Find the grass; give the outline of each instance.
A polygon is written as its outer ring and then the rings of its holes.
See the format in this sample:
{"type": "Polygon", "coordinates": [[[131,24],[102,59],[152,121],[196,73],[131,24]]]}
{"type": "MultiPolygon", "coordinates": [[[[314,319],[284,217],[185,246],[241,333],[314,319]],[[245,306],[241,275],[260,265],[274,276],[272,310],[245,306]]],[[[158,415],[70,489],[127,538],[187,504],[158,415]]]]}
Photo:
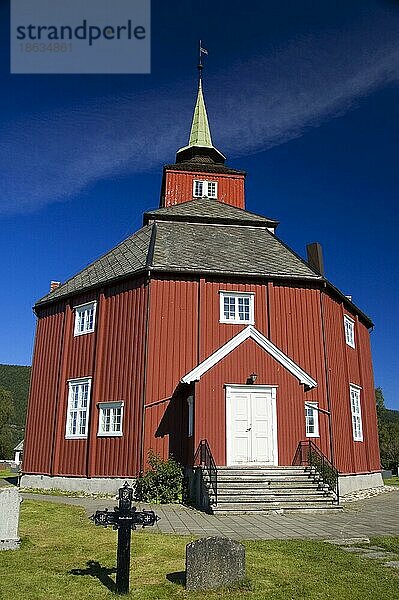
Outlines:
{"type": "MultiPolygon", "coordinates": [[[[184,570],[185,545],[191,538],[149,532],[145,530],[132,533],[131,591],[128,598],[139,600],[161,600],[168,599],[213,600],[225,598],[229,600],[247,599],[256,600],[318,600],[323,599],[368,600],[398,598],[399,575],[374,561],[350,554],[332,545],[314,541],[246,541],[247,580],[236,588],[204,593],[189,593],[176,581],[178,573],[184,570]]],[[[88,519],[83,509],[26,499],[21,506],[20,532],[23,542],[19,551],[0,552],[0,599],[5,600],[100,600],[115,597],[111,591],[116,559],[116,531],[95,527],[88,519]]],[[[399,549],[399,538],[377,538],[372,541],[390,549],[399,549]]]]}
{"type": "Polygon", "coordinates": [[[399,486],[399,478],[398,476],[394,476],[391,478],[385,479],[384,482],[385,485],[399,486]]]}
{"type": "Polygon", "coordinates": [[[0,479],[4,479],[12,477],[17,477],[18,475],[19,474],[14,472],[14,473],[7,469],[8,470],[0,470],[0,479]]]}
{"type": "Polygon", "coordinates": [[[115,494],[93,493],[88,493],[81,491],[77,491],[63,490],[56,488],[45,489],[41,488],[36,488],[24,487],[20,488],[20,492],[24,493],[55,496],[80,498],[84,497],[89,498],[115,498],[115,494]]]}

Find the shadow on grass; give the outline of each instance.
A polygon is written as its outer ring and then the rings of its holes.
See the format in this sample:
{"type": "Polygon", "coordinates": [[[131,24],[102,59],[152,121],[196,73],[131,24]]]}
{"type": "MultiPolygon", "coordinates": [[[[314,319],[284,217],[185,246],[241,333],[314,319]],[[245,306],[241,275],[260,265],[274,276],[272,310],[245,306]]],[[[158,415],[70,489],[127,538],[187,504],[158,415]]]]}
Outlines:
{"type": "Polygon", "coordinates": [[[87,561],[87,569],[73,569],[68,573],[77,576],[90,576],[96,578],[106,587],[111,591],[115,592],[116,588],[115,583],[109,575],[117,572],[116,568],[109,568],[102,566],[99,562],[95,561],[87,561]]]}
{"type": "Polygon", "coordinates": [[[180,585],[185,586],[186,584],[186,572],[184,571],[179,571],[181,572],[176,572],[170,573],[166,575],[166,579],[171,582],[180,585]]]}

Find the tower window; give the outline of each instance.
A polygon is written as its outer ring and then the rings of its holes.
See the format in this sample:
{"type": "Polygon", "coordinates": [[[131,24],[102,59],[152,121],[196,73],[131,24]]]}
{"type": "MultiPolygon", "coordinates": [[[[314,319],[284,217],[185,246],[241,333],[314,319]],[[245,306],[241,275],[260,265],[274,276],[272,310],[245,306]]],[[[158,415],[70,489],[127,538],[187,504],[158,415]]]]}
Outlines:
{"type": "Polygon", "coordinates": [[[245,324],[254,324],[254,293],[220,292],[220,322],[224,323],[245,324]]]}
{"type": "Polygon", "coordinates": [[[211,181],[198,180],[194,180],[193,187],[193,193],[194,197],[202,197],[217,198],[217,182],[211,181]]]}

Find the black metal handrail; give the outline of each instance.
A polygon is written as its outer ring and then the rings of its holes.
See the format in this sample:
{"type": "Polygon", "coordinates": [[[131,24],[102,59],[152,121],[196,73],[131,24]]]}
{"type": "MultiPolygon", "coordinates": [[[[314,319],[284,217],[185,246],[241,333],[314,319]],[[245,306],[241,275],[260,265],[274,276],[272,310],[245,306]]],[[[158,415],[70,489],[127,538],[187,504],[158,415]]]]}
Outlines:
{"type": "Polygon", "coordinates": [[[200,442],[194,457],[194,466],[200,466],[204,470],[205,470],[208,476],[210,484],[212,488],[214,496],[214,504],[217,504],[217,468],[209,445],[207,440],[203,438],[200,442]]]}
{"type": "Polygon", "coordinates": [[[322,480],[335,495],[336,497],[336,502],[339,503],[339,472],[329,460],[315,444],[310,440],[308,440],[299,442],[293,461],[293,465],[307,465],[314,468],[322,480]]]}

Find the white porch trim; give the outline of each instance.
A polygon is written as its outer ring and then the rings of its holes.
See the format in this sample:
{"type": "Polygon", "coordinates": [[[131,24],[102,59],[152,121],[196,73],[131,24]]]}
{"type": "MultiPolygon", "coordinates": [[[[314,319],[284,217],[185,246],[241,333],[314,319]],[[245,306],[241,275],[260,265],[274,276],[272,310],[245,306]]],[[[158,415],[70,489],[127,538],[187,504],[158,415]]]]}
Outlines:
{"type": "Polygon", "coordinates": [[[313,388],[317,386],[317,382],[289,357],[253,326],[249,325],[208,357],[189,372],[181,379],[181,383],[187,384],[200,380],[201,376],[236,348],[247,339],[252,339],[262,348],[299,380],[299,382],[308,388],[313,388]]]}

